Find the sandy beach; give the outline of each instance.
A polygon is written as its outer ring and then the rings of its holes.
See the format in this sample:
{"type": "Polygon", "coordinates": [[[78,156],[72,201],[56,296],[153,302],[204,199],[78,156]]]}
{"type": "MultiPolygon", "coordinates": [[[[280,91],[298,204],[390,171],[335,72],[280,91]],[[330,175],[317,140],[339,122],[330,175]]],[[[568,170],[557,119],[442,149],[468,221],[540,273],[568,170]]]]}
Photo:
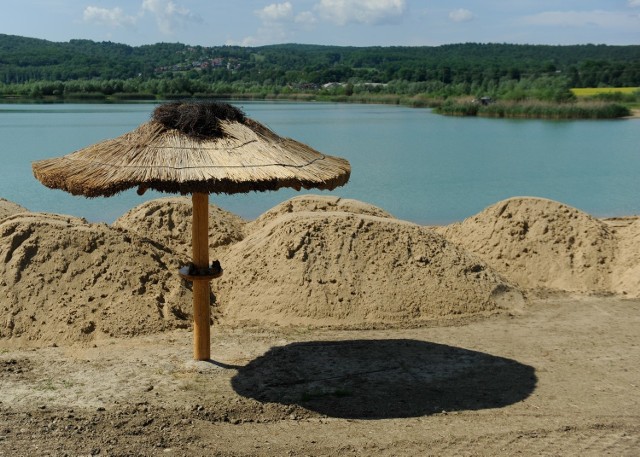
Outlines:
{"type": "Polygon", "coordinates": [[[111,225],[91,223],[69,216],[33,213],[3,199],[0,203],[0,455],[144,455],[299,456],[373,455],[392,456],[439,455],[636,455],[640,446],[640,217],[600,219],[556,201],[521,196],[497,203],[463,221],[443,227],[426,227],[400,220],[368,203],[323,196],[300,196],[277,206],[251,222],[210,204],[210,257],[219,259],[226,272],[213,282],[211,362],[194,362],[191,357],[191,288],[176,272],[189,259],[190,201],[183,198],[156,199],[131,210],[111,225]]]}

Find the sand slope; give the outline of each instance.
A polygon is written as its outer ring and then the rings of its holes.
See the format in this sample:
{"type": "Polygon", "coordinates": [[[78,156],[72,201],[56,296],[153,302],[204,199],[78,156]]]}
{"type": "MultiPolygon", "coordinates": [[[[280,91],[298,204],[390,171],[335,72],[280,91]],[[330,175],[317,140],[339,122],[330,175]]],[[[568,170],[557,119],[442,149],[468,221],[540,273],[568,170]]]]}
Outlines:
{"type": "Polygon", "coordinates": [[[621,294],[630,297],[640,297],[640,218],[636,217],[626,217],[610,219],[604,221],[610,228],[617,240],[615,261],[612,267],[611,280],[611,291],[617,294],[621,294]]]}
{"type": "MultiPolygon", "coordinates": [[[[225,274],[211,284],[218,301],[211,304],[215,320],[234,326],[269,324],[312,326],[368,327],[381,325],[410,326],[434,319],[448,319],[518,309],[524,304],[521,290],[556,290],[582,293],[619,294],[628,297],[640,297],[640,218],[634,217],[599,220],[561,203],[537,198],[515,198],[502,201],[459,223],[433,229],[394,219],[388,213],[365,203],[333,197],[301,196],[280,204],[250,223],[211,205],[211,258],[220,258],[225,274]]],[[[178,277],[176,269],[190,257],[191,235],[191,200],[184,198],[168,198],[146,202],[123,216],[111,227],[64,216],[25,212],[18,206],[2,200],[0,207],[8,216],[0,220],[0,338],[31,344],[88,341],[107,336],[129,336],[191,326],[191,285],[178,277]]]]}
{"type": "Polygon", "coordinates": [[[363,214],[387,218],[393,218],[390,214],[380,208],[370,204],[356,200],[342,198],[334,196],[314,195],[302,195],[290,199],[272,208],[264,213],[255,220],[248,224],[248,230],[256,230],[261,228],[276,218],[282,215],[297,212],[345,212],[359,214],[363,214]]]}
{"type": "MultiPolygon", "coordinates": [[[[309,325],[357,325],[365,323],[414,323],[439,317],[464,316],[495,311],[500,308],[499,300],[510,288],[503,279],[483,262],[426,228],[398,220],[345,212],[298,212],[281,215],[230,248],[222,259],[225,275],[214,284],[225,320],[237,322],[249,321],[309,325]]],[[[513,303],[518,303],[519,293],[515,293],[513,303]]]]}
{"type": "Polygon", "coordinates": [[[554,201],[540,198],[518,197],[499,202],[462,222],[437,229],[448,239],[475,253],[508,278],[524,288],[548,288],[568,291],[605,293],[611,291],[611,274],[614,263],[617,241],[608,225],[579,210],[554,201]]]}
{"type": "MultiPolygon", "coordinates": [[[[187,257],[191,256],[192,203],[190,198],[182,197],[170,197],[148,201],[132,209],[115,221],[114,226],[128,229],[162,244],[187,257]]],[[[238,216],[209,204],[209,246],[212,251],[220,250],[228,245],[241,240],[244,236],[244,220],[238,216]]]]}
{"type": "Polygon", "coordinates": [[[129,336],[185,326],[190,322],[188,314],[190,296],[172,271],[176,269],[173,263],[173,256],[141,238],[125,231],[119,231],[102,224],[89,224],[77,218],[37,213],[24,213],[7,218],[0,222],[0,308],[2,317],[0,324],[0,338],[19,338],[24,341],[40,342],[85,341],[101,336],[129,336]]]}
{"type": "Polygon", "coordinates": [[[7,200],[3,198],[0,198],[0,220],[12,215],[29,211],[21,206],[17,204],[7,200]]]}

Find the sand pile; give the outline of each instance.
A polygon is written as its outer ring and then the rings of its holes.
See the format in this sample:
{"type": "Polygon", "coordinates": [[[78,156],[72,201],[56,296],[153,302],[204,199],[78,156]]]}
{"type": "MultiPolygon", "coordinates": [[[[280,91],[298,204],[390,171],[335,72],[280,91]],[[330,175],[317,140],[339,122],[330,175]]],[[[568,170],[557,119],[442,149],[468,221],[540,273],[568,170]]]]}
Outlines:
{"type": "Polygon", "coordinates": [[[280,215],[231,247],[221,260],[225,273],[214,285],[225,320],[235,322],[254,322],[302,325],[346,325],[416,323],[435,318],[472,315],[492,312],[502,307],[520,304],[521,296],[487,265],[429,229],[394,219],[344,212],[303,212],[280,215]]]}
{"type": "MultiPolygon", "coordinates": [[[[613,292],[640,297],[640,218],[623,218],[601,221],[566,205],[539,198],[513,198],[496,204],[465,221],[435,230],[392,218],[381,209],[360,202],[333,197],[301,196],[277,206],[250,223],[211,205],[210,214],[212,256],[218,254],[226,273],[211,284],[218,299],[214,312],[224,322],[234,325],[266,324],[358,327],[374,325],[412,325],[433,319],[480,315],[523,306],[522,289],[549,288],[581,292],[613,292]]],[[[0,244],[0,338],[35,345],[93,340],[108,336],[129,336],[191,326],[191,287],[176,276],[178,265],[191,255],[191,201],[187,198],[165,198],[145,203],[127,213],[111,227],[70,217],[29,212],[3,199],[0,205],[0,244]]]]}
{"type": "Polygon", "coordinates": [[[264,213],[254,221],[248,224],[248,230],[256,230],[261,228],[276,218],[284,214],[306,211],[309,212],[344,212],[368,215],[386,218],[393,218],[390,214],[383,210],[373,205],[356,200],[350,199],[346,199],[334,196],[310,195],[302,195],[288,200],[272,208],[264,213]]]}
{"type": "Polygon", "coordinates": [[[609,219],[604,221],[610,228],[618,241],[617,244],[615,260],[612,268],[611,281],[611,288],[612,292],[630,297],[640,297],[640,218],[636,217],[626,217],[622,218],[609,219]]]}
{"type": "MultiPolygon", "coordinates": [[[[192,203],[190,198],[182,197],[170,197],[148,201],[134,208],[115,221],[113,225],[133,231],[142,236],[158,242],[172,249],[182,256],[191,257],[191,247],[192,203]]],[[[231,244],[241,240],[244,236],[244,220],[237,216],[213,205],[209,205],[209,244],[212,254],[231,244]]]]}
{"type": "Polygon", "coordinates": [[[76,218],[37,213],[24,213],[0,220],[0,338],[18,338],[24,342],[42,343],[84,341],[104,336],[130,336],[190,325],[190,294],[173,272],[178,268],[172,263],[175,256],[158,248],[150,242],[128,232],[111,228],[103,224],[90,224],[76,218]]]}
{"type": "Polygon", "coordinates": [[[0,220],[12,215],[29,211],[21,206],[17,204],[7,200],[3,198],[0,198],[0,220]]]}
{"type": "Polygon", "coordinates": [[[509,279],[524,288],[547,288],[581,292],[608,292],[611,288],[611,276],[617,243],[610,228],[604,222],[576,209],[554,201],[538,198],[522,198],[518,197],[502,201],[461,222],[437,230],[447,238],[476,254],[509,279]]]}

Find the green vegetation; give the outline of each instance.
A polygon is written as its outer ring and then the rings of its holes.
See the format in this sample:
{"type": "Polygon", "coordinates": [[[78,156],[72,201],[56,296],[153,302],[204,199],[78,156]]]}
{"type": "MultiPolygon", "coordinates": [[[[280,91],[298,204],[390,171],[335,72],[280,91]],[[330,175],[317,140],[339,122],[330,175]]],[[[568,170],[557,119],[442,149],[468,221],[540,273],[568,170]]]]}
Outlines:
{"type": "Polygon", "coordinates": [[[473,101],[451,101],[445,103],[436,110],[440,113],[450,115],[475,116],[507,118],[533,118],[556,119],[609,119],[627,116],[631,114],[630,110],[625,106],[615,103],[597,102],[553,103],[537,101],[511,102],[497,102],[483,105],[473,101]]]}
{"type": "Polygon", "coordinates": [[[640,88],[636,87],[599,87],[597,88],[573,88],[572,93],[580,100],[598,101],[622,104],[629,108],[638,109],[640,108],[640,88]]]}
{"type": "MultiPolygon", "coordinates": [[[[253,99],[276,98],[304,100],[328,100],[370,103],[393,103],[421,106],[441,107],[440,111],[447,114],[508,115],[519,105],[527,117],[550,111],[549,105],[556,104],[578,115],[585,112],[571,88],[602,87],[637,88],[640,84],[640,46],[615,46],[597,45],[551,46],[470,43],[432,47],[345,47],[289,44],[257,47],[218,46],[206,47],[164,43],[135,47],[115,43],[78,40],[62,43],[0,34],[0,97],[51,100],[137,100],[197,97],[249,98],[253,99]],[[464,100],[488,96],[501,104],[476,106],[464,100]],[[531,101],[545,102],[538,106],[531,101]]],[[[638,103],[638,92],[598,93],[592,101],[629,106],[638,103]]],[[[600,103],[595,111],[618,115],[624,111],[613,107],[600,108],[600,103]]]]}
{"type": "Polygon", "coordinates": [[[590,97],[602,95],[622,94],[626,95],[634,93],[640,91],[640,88],[636,87],[600,87],[596,88],[574,88],[570,90],[578,97],[590,97]]]}

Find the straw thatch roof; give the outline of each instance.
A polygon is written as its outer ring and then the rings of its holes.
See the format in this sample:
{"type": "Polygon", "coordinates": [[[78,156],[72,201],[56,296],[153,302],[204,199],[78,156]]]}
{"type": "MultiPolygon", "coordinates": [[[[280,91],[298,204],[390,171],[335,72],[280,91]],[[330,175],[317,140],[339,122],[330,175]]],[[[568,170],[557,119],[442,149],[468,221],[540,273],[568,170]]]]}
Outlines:
{"type": "Polygon", "coordinates": [[[97,143],[62,157],[34,162],[32,167],[35,176],[46,186],[89,197],[110,196],[130,188],[139,187],[139,192],[149,188],[164,192],[187,194],[196,192],[229,194],[256,191],[276,190],[282,187],[332,189],[348,182],[351,167],[347,160],[322,154],[310,147],[294,140],[280,137],[263,125],[246,117],[238,109],[226,104],[209,103],[172,103],[158,107],[152,120],[119,137],[97,143]]]}

